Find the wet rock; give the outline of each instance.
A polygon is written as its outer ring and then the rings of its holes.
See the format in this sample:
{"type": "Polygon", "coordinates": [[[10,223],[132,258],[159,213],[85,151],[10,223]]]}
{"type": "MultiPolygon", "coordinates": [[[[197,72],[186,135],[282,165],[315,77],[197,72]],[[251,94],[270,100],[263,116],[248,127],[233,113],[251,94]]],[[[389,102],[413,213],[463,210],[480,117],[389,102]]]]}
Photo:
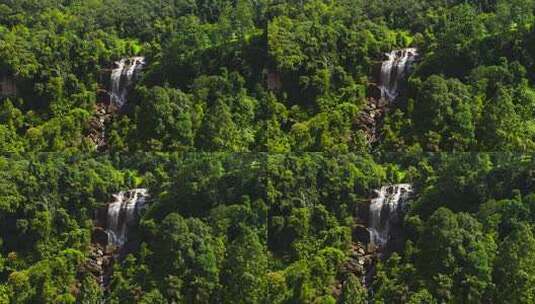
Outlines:
{"type": "Polygon", "coordinates": [[[371,200],[368,200],[364,202],[359,202],[356,206],[354,211],[354,215],[357,219],[357,223],[365,225],[367,225],[367,224],[369,220],[369,216],[370,212],[369,211],[371,200]]]}
{"type": "Polygon", "coordinates": [[[380,99],[381,97],[381,89],[375,84],[372,83],[368,85],[367,92],[367,96],[376,99],[380,99]]]}
{"type": "MultiPolygon", "coordinates": [[[[109,240],[108,239],[108,235],[104,229],[100,227],[96,227],[93,231],[92,236],[92,243],[97,244],[103,248],[105,248],[108,244],[109,240]]],[[[99,254],[102,255],[103,255],[103,253],[99,254]]]]}
{"type": "Polygon", "coordinates": [[[104,254],[107,255],[111,255],[117,252],[117,247],[113,245],[107,245],[105,248],[104,254]]]}
{"type": "MultiPolygon", "coordinates": [[[[353,239],[358,241],[362,243],[363,244],[368,244],[370,241],[370,234],[367,228],[363,226],[358,225],[353,228],[353,239]]],[[[363,251],[365,250],[363,249],[362,249],[363,251]]]]}
{"type": "Polygon", "coordinates": [[[373,254],[377,253],[377,248],[378,250],[377,246],[374,245],[370,243],[369,245],[368,243],[366,250],[368,253],[372,253],[373,254]]]}
{"type": "Polygon", "coordinates": [[[100,274],[102,271],[102,263],[99,264],[97,260],[90,259],[86,262],[85,266],[88,271],[94,274],[100,274]]]}
{"type": "Polygon", "coordinates": [[[94,219],[93,221],[94,225],[98,227],[102,227],[102,228],[106,226],[107,218],[107,205],[103,205],[103,206],[95,210],[94,213],[93,217],[94,219]]]}

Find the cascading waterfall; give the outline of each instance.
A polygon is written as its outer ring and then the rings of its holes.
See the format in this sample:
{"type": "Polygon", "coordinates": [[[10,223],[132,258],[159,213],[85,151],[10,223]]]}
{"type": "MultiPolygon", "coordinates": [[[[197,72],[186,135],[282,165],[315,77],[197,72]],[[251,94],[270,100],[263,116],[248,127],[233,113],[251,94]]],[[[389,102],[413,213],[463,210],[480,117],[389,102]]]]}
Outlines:
{"type": "Polygon", "coordinates": [[[124,58],[116,62],[116,68],[112,70],[111,77],[111,101],[117,108],[121,108],[126,104],[127,100],[127,95],[129,90],[132,86],[136,76],[137,76],[142,69],[145,64],[145,57],[133,57],[131,58],[124,58]]]}
{"type": "Polygon", "coordinates": [[[361,112],[359,118],[359,123],[366,136],[369,143],[373,145],[381,140],[382,135],[381,131],[383,123],[385,117],[400,94],[400,88],[404,81],[407,77],[413,64],[418,59],[418,50],[415,48],[405,48],[407,49],[395,50],[385,54],[388,59],[382,62],[380,73],[377,85],[370,85],[370,97],[368,105],[361,112]]]}
{"type": "Polygon", "coordinates": [[[397,184],[395,185],[383,186],[380,190],[376,191],[379,196],[371,201],[369,216],[369,221],[370,243],[379,248],[384,248],[389,240],[392,224],[399,220],[399,216],[413,191],[411,184],[397,184]]]}
{"type": "Polygon", "coordinates": [[[129,229],[135,224],[139,214],[140,209],[142,209],[149,198],[148,189],[140,188],[120,192],[114,196],[115,200],[108,205],[107,212],[106,232],[108,235],[108,243],[118,249],[126,243],[128,236],[129,229]]]}
{"type": "Polygon", "coordinates": [[[415,48],[405,48],[407,49],[395,50],[386,54],[388,59],[382,63],[379,86],[381,93],[381,98],[389,103],[393,102],[399,96],[399,83],[407,74],[411,66],[415,61],[418,55],[418,50],[415,48]]]}
{"type": "Polygon", "coordinates": [[[110,99],[109,104],[104,101],[97,103],[94,116],[91,120],[91,128],[88,136],[95,146],[95,150],[103,150],[107,148],[106,126],[111,119],[115,111],[122,108],[126,104],[128,92],[132,89],[134,82],[145,65],[145,57],[133,57],[131,58],[125,58],[115,62],[116,67],[111,71],[110,88],[107,93],[110,99]]]}

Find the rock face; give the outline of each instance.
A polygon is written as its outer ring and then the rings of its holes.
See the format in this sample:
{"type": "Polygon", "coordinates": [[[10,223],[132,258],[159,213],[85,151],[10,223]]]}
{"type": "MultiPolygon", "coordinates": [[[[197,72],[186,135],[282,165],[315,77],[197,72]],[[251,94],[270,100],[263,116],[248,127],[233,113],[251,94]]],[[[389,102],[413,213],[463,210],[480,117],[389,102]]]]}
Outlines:
{"type": "Polygon", "coordinates": [[[358,277],[364,278],[366,274],[368,269],[375,263],[376,256],[366,251],[366,250],[360,243],[355,243],[351,245],[349,257],[347,261],[342,265],[342,271],[348,273],[352,273],[358,277]]]}
{"type": "Polygon", "coordinates": [[[350,246],[348,257],[338,270],[339,276],[333,287],[332,292],[333,297],[338,298],[342,293],[343,284],[345,284],[349,274],[351,274],[360,279],[364,287],[369,287],[372,281],[373,276],[375,272],[375,265],[378,259],[378,256],[372,252],[368,252],[365,247],[360,242],[355,242],[350,246]]]}
{"type": "Polygon", "coordinates": [[[112,272],[113,256],[109,255],[103,250],[98,246],[91,246],[90,249],[89,256],[84,266],[86,271],[92,274],[95,279],[103,289],[109,286],[109,281],[112,272]]]}
{"type": "Polygon", "coordinates": [[[268,89],[272,91],[279,92],[282,87],[282,82],[279,72],[269,71],[268,70],[266,80],[268,89]]]}
{"type": "Polygon", "coordinates": [[[17,95],[17,87],[15,82],[12,78],[6,77],[4,77],[0,79],[0,96],[8,97],[17,95]]]}
{"type": "Polygon", "coordinates": [[[95,109],[94,114],[90,121],[90,129],[88,137],[95,145],[95,150],[99,151],[103,151],[107,148],[108,144],[106,136],[106,125],[111,121],[113,110],[108,107],[103,103],[99,103],[95,105],[95,109]]]}
{"type": "MultiPolygon", "coordinates": [[[[385,115],[388,110],[388,105],[384,99],[378,98],[368,97],[368,102],[364,109],[362,110],[358,119],[358,124],[360,125],[366,136],[367,142],[372,144],[378,142],[380,138],[380,131],[381,125],[385,115]]],[[[380,93],[379,89],[375,86],[375,94],[380,93]]]]}
{"type": "Polygon", "coordinates": [[[352,235],[353,240],[357,240],[360,243],[365,246],[369,246],[367,245],[370,244],[370,233],[367,227],[366,227],[362,225],[356,225],[353,229],[352,235]]]}
{"type": "Polygon", "coordinates": [[[101,227],[97,227],[93,230],[92,235],[92,243],[96,245],[101,248],[106,248],[109,242],[107,232],[101,227]]]}

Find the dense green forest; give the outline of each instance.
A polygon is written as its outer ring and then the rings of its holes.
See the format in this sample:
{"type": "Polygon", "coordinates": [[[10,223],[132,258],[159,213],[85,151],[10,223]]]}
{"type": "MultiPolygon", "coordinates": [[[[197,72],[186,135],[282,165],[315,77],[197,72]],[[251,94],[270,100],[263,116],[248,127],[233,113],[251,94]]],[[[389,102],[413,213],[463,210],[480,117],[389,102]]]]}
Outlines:
{"type": "Polygon", "coordinates": [[[102,102],[102,93],[109,85],[109,70],[118,59],[141,54],[148,60],[142,77],[131,91],[128,105],[106,125],[109,151],[254,151],[277,152],[306,151],[350,152],[383,151],[531,151],[535,146],[534,108],[535,1],[529,0],[414,1],[344,0],[285,1],[219,0],[175,1],[153,0],[48,1],[19,0],[0,3],[0,80],[15,87],[1,90],[2,100],[0,114],[2,151],[14,152],[45,151],[93,151],[93,146],[87,139],[95,106],[102,102]],[[373,144],[366,140],[362,117],[376,89],[384,53],[409,46],[418,48],[418,58],[400,91],[401,95],[377,123],[381,140],[373,144]]]}
{"type": "Polygon", "coordinates": [[[535,303],[535,155],[535,87],[535,0],[0,0],[0,304],[66,303],[188,303],[334,304],[535,303]]]}
{"type": "Polygon", "coordinates": [[[89,157],[76,154],[40,154],[6,157],[1,160],[1,208],[0,303],[99,303],[103,298],[109,303],[366,303],[366,299],[374,303],[531,303],[535,296],[535,239],[533,232],[535,197],[535,158],[526,155],[504,154],[387,154],[378,158],[362,154],[331,156],[320,154],[284,154],[276,155],[220,153],[194,154],[141,154],[89,157]],[[365,203],[382,184],[412,182],[416,191],[404,216],[402,248],[388,258],[377,262],[376,273],[368,294],[357,273],[344,267],[352,257],[351,247],[359,241],[353,231],[362,223],[355,210],[365,203]],[[148,187],[153,198],[135,231],[136,247],[120,263],[116,262],[107,290],[102,290],[88,268],[93,212],[111,199],[110,193],[132,187],[148,187]]]}
{"type": "Polygon", "coordinates": [[[133,102],[106,127],[110,149],[120,151],[198,150],[203,151],[248,151],[265,150],[265,129],[262,125],[267,95],[262,85],[262,67],[267,57],[265,40],[266,4],[261,1],[180,1],[112,0],[106,1],[18,0],[0,2],[0,76],[16,84],[17,93],[2,99],[1,124],[2,151],[14,152],[29,151],[92,151],[93,147],[86,138],[95,106],[102,98],[99,93],[109,82],[103,71],[112,67],[114,61],[126,56],[144,54],[149,64],[135,92],[131,92],[133,102]]]}
{"type": "Polygon", "coordinates": [[[327,1],[281,2],[272,6],[268,37],[270,68],[278,73],[281,82],[275,99],[270,101],[271,117],[268,123],[270,132],[269,151],[333,151],[340,152],[369,150],[358,119],[370,96],[370,85],[377,82],[377,66],[384,52],[410,46],[418,47],[420,57],[401,97],[386,115],[382,129],[383,139],[378,145],[382,151],[521,151],[531,151],[534,147],[534,118],[535,100],[533,71],[535,42],[534,19],[535,2],[530,0],[499,1],[487,0],[452,1],[432,0],[380,1],[339,0],[327,1]]]}

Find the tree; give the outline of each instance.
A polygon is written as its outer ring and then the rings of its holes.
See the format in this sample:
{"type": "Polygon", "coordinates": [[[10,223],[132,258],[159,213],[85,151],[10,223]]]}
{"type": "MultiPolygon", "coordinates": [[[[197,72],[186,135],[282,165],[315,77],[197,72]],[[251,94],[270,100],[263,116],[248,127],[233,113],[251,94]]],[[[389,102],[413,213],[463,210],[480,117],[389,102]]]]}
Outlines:
{"type": "Polygon", "coordinates": [[[535,300],[535,239],[531,227],[525,224],[522,224],[512,231],[510,235],[500,244],[494,272],[494,279],[496,283],[496,302],[521,303],[528,303],[535,300]]]}
{"type": "Polygon", "coordinates": [[[193,146],[194,135],[200,119],[202,111],[192,103],[191,97],[178,90],[158,87],[154,87],[149,90],[145,88],[140,89],[142,102],[137,110],[137,128],[138,138],[143,140],[135,140],[136,145],[136,149],[145,150],[149,147],[154,146],[155,142],[159,142],[158,148],[164,150],[188,150],[193,146]]]}
{"type": "Polygon", "coordinates": [[[232,240],[227,249],[227,258],[221,272],[221,282],[223,286],[223,302],[228,303],[261,303],[266,296],[265,291],[267,287],[266,285],[267,263],[266,248],[261,244],[257,234],[248,228],[242,227],[238,233],[236,239],[232,240]]]}
{"type": "Polygon", "coordinates": [[[342,294],[340,300],[339,300],[341,304],[362,304],[367,303],[367,291],[362,285],[358,278],[354,274],[349,274],[347,279],[344,282],[342,289],[342,294]]]}
{"type": "Polygon", "coordinates": [[[379,263],[377,266],[377,272],[373,284],[373,288],[375,292],[373,299],[373,303],[404,303],[408,301],[410,290],[409,284],[411,284],[415,277],[416,273],[415,267],[410,263],[404,263],[401,256],[395,253],[383,263],[379,263]]]}
{"type": "Polygon", "coordinates": [[[488,288],[492,288],[492,269],[496,248],[494,240],[482,231],[482,225],[470,215],[462,213],[456,214],[445,208],[440,208],[428,219],[418,245],[421,250],[416,260],[417,269],[424,278],[429,291],[440,301],[450,301],[472,303],[480,303],[488,288]]]}
{"type": "Polygon", "coordinates": [[[152,266],[155,270],[163,285],[163,289],[167,298],[190,303],[204,303],[211,297],[218,284],[218,271],[216,256],[215,242],[210,235],[210,228],[199,219],[185,219],[178,214],[172,213],[165,217],[159,228],[160,232],[151,243],[154,253],[150,258],[152,266]],[[169,261],[163,264],[162,261],[169,261]]]}
{"type": "Polygon", "coordinates": [[[423,82],[415,100],[414,111],[411,115],[417,134],[419,134],[422,146],[431,151],[462,151],[470,149],[475,144],[475,130],[474,119],[477,115],[478,111],[477,104],[474,104],[472,96],[468,87],[456,79],[445,79],[439,76],[431,76],[423,82]]]}

